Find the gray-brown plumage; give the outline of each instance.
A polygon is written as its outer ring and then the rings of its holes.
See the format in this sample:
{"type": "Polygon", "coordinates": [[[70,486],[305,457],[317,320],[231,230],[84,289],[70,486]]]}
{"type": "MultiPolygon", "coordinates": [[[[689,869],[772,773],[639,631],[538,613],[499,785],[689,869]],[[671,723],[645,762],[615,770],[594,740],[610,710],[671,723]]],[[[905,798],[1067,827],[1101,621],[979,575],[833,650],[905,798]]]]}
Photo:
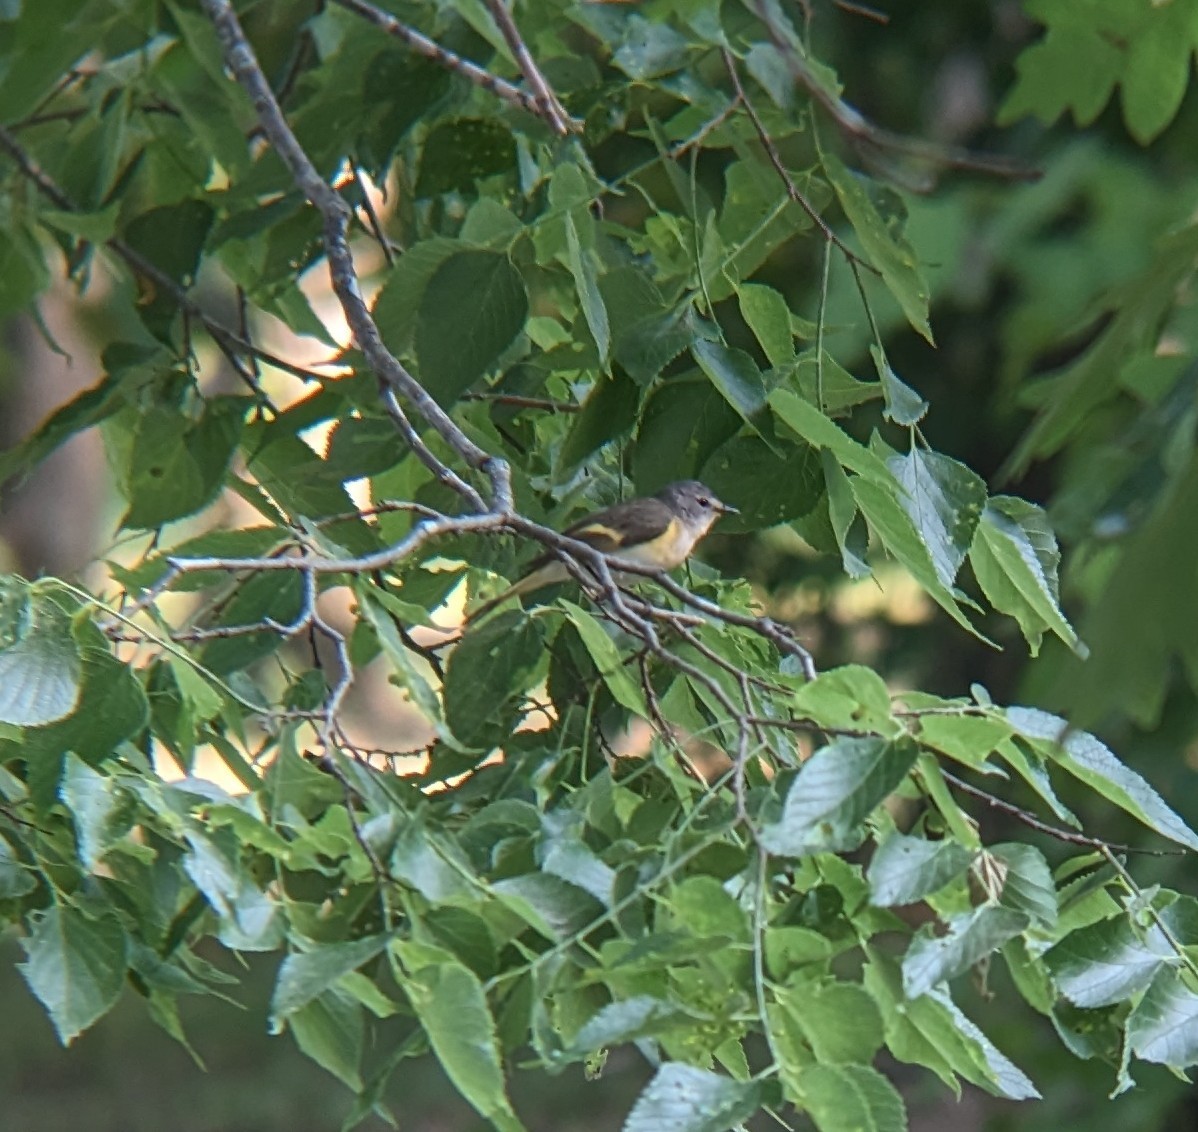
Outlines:
{"type": "MultiPolygon", "coordinates": [[[[611,557],[617,570],[620,561],[667,571],[673,569],[686,560],[720,515],[737,510],[720,501],[705,485],[694,479],[669,484],[653,496],[626,501],[587,516],[564,531],[565,536],[578,540],[611,557]]],[[[543,554],[533,561],[525,575],[505,591],[470,612],[468,620],[474,622],[507,600],[568,579],[571,575],[563,562],[553,554],[543,554]]]]}

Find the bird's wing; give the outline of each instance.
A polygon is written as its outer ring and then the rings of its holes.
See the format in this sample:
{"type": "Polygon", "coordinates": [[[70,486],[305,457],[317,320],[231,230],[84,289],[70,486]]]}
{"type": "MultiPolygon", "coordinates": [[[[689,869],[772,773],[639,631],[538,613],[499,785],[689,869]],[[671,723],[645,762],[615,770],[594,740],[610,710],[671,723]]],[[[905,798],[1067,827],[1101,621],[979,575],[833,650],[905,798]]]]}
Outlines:
{"type": "Polygon", "coordinates": [[[604,553],[615,553],[625,546],[632,546],[653,540],[665,532],[674,516],[668,505],[656,498],[645,498],[616,505],[588,516],[564,531],[567,536],[582,541],[604,553]]]}

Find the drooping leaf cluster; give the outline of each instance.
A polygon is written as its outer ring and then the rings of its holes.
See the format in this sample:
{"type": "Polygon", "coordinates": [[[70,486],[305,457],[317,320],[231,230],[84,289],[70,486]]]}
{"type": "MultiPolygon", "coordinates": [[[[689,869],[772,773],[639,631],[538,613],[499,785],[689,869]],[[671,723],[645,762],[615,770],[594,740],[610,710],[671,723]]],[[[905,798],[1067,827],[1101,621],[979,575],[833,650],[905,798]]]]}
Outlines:
{"type": "MultiPolygon", "coordinates": [[[[131,993],[182,1043],[181,996],[236,994],[204,943],[281,955],[269,1022],[356,1093],[351,1122],[375,1111],[406,1058],[432,1052],[459,1093],[498,1129],[522,1128],[505,1086],[516,1062],[598,1070],[605,1050],[634,1041],[659,1067],[626,1121],[628,1132],[733,1128],[760,1110],[801,1109],[823,1130],[905,1128],[904,1101],[874,1063],[880,1053],[1013,1100],[1037,1097],[1036,1083],[969,1017],[965,975],[996,960],[1074,1054],[1108,1060],[1114,1089],[1130,1088],[1133,1058],[1181,1069],[1198,1062],[1194,897],[1138,886],[1119,855],[1084,832],[1061,795],[1084,790],[1190,851],[1198,838],[1155,790],[1095,737],[1044,711],[888,689],[881,675],[859,664],[822,671],[746,585],[696,562],[683,589],[645,582],[628,595],[596,583],[479,621],[446,643],[451,603],[492,594],[544,548],[494,498],[497,465],[509,470],[518,516],[559,529],[584,511],[695,476],[741,511],[719,529],[744,536],[785,525],[856,578],[897,563],[963,631],[983,638],[982,616],[1013,618],[1033,653],[1048,634],[1085,653],[1059,599],[1059,547],[1046,513],[929,446],[920,428],[933,408],[896,372],[878,328],[897,317],[930,342],[929,286],[899,192],[838,129],[853,112],[786,12],[771,4],[621,6],[548,1],[516,8],[520,34],[577,128],[561,135],[534,104],[503,97],[519,62],[488,4],[393,5],[410,33],[398,40],[359,3],[240,7],[247,42],[299,148],[353,210],[351,237],[378,342],[348,342],[320,294],[331,227],[281,156],[277,127],[231,75],[242,60],[213,29],[223,2],[19,5],[2,38],[0,311],[28,308],[55,278],[110,290],[98,382],[0,460],[7,479],[83,429],[100,426],[137,554],[111,554],[109,584],[90,593],[61,581],[7,579],[0,595],[0,914],[22,934],[24,977],[68,1043],[131,993]],[[1066,840],[983,842],[977,784],[1023,783],[1066,840]],[[380,668],[422,721],[419,743],[368,744],[346,698],[380,668]],[[866,356],[834,351],[828,312],[849,289],[866,356]],[[385,351],[433,398],[427,406],[378,369],[385,351]],[[417,33],[439,44],[451,61],[411,49],[417,33]],[[640,726],[653,738],[621,758],[640,726]],[[472,83],[464,59],[493,73],[472,83]]],[[[1024,455],[1054,452],[1119,373],[1094,355],[1146,341],[1191,269],[1191,228],[1083,361],[1051,389],[1024,455]]],[[[1042,48],[1031,48],[1007,110],[1057,113],[1042,85],[1042,48]]],[[[1119,71],[1136,136],[1153,134],[1169,116],[1143,107],[1142,63],[1119,71]]],[[[1169,377],[1143,372],[1165,403],[1169,377]]],[[[1053,14],[1047,44],[1070,32],[1053,14]]]]}

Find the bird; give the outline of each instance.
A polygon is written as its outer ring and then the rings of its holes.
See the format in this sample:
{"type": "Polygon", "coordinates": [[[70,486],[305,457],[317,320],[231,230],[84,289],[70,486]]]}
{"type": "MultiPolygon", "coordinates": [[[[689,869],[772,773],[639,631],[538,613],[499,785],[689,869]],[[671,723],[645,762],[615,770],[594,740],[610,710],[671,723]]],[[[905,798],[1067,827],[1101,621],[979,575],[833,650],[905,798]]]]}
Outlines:
{"type": "MultiPolygon", "coordinates": [[[[717,498],[712,490],[697,480],[685,480],[668,484],[654,495],[625,501],[586,516],[562,533],[611,557],[617,567],[622,562],[667,572],[683,563],[720,516],[738,511],[717,498]]],[[[549,552],[533,560],[524,576],[498,595],[468,613],[467,622],[475,622],[507,600],[568,579],[572,576],[563,561],[549,552]]]]}

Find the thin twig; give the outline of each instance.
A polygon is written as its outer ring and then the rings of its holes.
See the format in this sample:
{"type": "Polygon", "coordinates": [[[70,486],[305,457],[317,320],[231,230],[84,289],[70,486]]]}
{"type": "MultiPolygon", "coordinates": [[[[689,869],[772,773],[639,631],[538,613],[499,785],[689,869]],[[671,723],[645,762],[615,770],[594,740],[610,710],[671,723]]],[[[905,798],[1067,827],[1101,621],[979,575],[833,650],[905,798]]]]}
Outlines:
{"type": "Polygon", "coordinates": [[[729,49],[724,48],[721,53],[727,71],[733,84],[738,99],[743,105],[756,131],[769,160],[781,179],[789,197],[803,209],[822,233],[826,241],[834,244],[850,262],[858,263],[875,274],[880,274],[877,269],[852,251],[831,228],[803,193],[798,189],[783,162],[775,144],[747,95],[741,82],[735,57],[729,49]]]}
{"type": "Polygon", "coordinates": [[[959,147],[941,145],[902,135],[876,126],[841,99],[830,92],[812,70],[800,48],[784,35],[776,23],[765,0],[753,0],[752,7],[795,80],[826,111],[843,135],[863,150],[888,151],[921,160],[934,167],[966,170],[1014,181],[1030,181],[1040,179],[1041,171],[1022,162],[997,155],[976,153],[959,147]]]}
{"type": "Polygon", "coordinates": [[[512,16],[503,0],[483,0],[496,24],[533,95],[541,116],[555,132],[564,137],[574,128],[574,124],[533,59],[524,42],[512,16]]]}
{"type": "MultiPolygon", "coordinates": [[[[466,79],[490,94],[541,118],[546,117],[535,93],[526,92],[479,66],[443,48],[436,42],[365,0],[332,0],[337,4],[371,23],[387,34],[397,38],[413,51],[466,79]]],[[[547,121],[551,128],[560,133],[557,118],[547,121]]]]}
{"type": "Polygon", "coordinates": [[[1186,850],[1155,850],[1114,843],[1057,827],[1043,821],[1029,811],[1023,809],[963,780],[942,768],[944,779],[963,792],[977,798],[996,810],[1005,813],[1028,826],[1063,842],[1081,845],[1107,852],[1119,852],[1155,856],[1185,855],[1186,850]]]}

